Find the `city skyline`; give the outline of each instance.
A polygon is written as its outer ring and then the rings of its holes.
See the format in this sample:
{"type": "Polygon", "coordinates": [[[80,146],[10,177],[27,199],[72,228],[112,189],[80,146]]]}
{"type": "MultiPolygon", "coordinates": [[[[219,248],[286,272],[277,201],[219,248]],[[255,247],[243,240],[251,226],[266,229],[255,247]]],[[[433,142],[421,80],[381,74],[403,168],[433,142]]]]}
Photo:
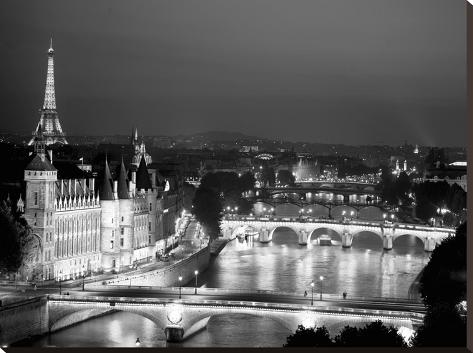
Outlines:
{"type": "Polygon", "coordinates": [[[417,4],[392,6],[385,2],[357,1],[357,12],[365,21],[341,22],[330,16],[336,14],[348,21],[349,5],[341,1],[331,4],[321,2],[288,7],[278,2],[271,11],[259,2],[250,10],[244,3],[213,6],[214,16],[204,12],[211,3],[204,3],[188,18],[183,10],[194,5],[145,4],[144,8],[131,11],[129,3],[109,7],[98,4],[96,15],[89,14],[87,26],[70,18],[77,11],[86,15],[87,8],[61,4],[50,1],[30,12],[25,12],[22,4],[2,3],[10,17],[2,20],[3,25],[19,31],[5,31],[0,43],[5,49],[4,64],[11,68],[7,73],[8,86],[1,86],[2,95],[8,98],[2,108],[4,116],[11,116],[1,127],[7,130],[24,132],[33,130],[39,116],[46,71],[46,49],[52,33],[57,53],[56,72],[58,111],[67,135],[127,134],[131,126],[139,126],[150,135],[186,135],[212,131],[235,131],[251,136],[295,142],[371,145],[381,144],[396,145],[405,143],[424,145],[466,146],[466,105],[465,72],[464,9],[459,5],[440,1],[426,8],[417,4]],[[455,26],[438,31],[432,26],[439,18],[455,26]],[[370,26],[384,22],[379,33],[369,32],[370,26]],[[46,12],[52,21],[39,22],[40,15],[46,12]],[[267,12],[267,16],[259,22],[252,18],[267,12]],[[132,26],[124,31],[121,21],[128,21],[132,26]],[[384,10],[378,18],[373,15],[375,11],[384,10]],[[399,20],[389,20],[388,12],[399,20]],[[285,28],[278,28],[277,23],[286,23],[285,28]],[[247,23],[245,31],[238,26],[247,23]],[[234,60],[236,53],[243,58],[234,60]],[[402,38],[408,32],[412,37],[402,38]],[[155,49],[150,43],[159,44],[155,49]],[[356,46],[350,40],[357,39],[356,46]]]}

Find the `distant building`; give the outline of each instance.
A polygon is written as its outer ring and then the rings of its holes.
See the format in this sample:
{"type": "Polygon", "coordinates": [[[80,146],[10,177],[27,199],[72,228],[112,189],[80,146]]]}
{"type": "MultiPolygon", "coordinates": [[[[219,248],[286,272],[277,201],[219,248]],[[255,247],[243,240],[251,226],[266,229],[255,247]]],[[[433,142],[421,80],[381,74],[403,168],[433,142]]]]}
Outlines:
{"type": "Polygon", "coordinates": [[[134,151],[134,155],[132,158],[132,162],[135,166],[139,165],[142,158],[144,158],[146,165],[148,165],[152,163],[152,158],[146,151],[146,147],[143,139],[142,138],[140,143],[139,141],[137,128],[135,128],[133,134],[132,133],[131,143],[133,147],[134,151]]]}
{"type": "Polygon", "coordinates": [[[456,184],[460,186],[467,193],[467,162],[454,162],[444,166],[439,163],[437,163],[435,167],[426,170],[422,181],[428,181],[433,182],[444,181],[451,185],[456,184]]]}

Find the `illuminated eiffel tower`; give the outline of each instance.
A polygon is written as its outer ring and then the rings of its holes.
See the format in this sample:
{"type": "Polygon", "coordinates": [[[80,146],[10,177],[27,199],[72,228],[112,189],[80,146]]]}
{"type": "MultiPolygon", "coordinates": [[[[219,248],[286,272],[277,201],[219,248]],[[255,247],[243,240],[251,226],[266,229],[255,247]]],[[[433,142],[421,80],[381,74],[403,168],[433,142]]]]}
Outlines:
{"type": "Polygon", "coordinates": [[[46,145],[58,143],[61,144],[68,144],[65,137],[65,134],[62,129],[56,109],[55,89],[54,82],[54,51],[52,47],[52,38],[48,52],[48,65],[46,82],[44,103],[42,108],[39,111],[41,115],[36,129],[33,133],[33,136],[28,145],[32,145],[38,136],[42,135],[46,145]]]}

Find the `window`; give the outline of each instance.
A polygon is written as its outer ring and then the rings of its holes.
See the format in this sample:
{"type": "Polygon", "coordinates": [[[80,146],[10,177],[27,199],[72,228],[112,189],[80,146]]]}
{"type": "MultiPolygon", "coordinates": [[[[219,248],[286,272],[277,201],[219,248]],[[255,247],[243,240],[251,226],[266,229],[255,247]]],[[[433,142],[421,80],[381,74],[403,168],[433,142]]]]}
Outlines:
{"type": "Polygon", "coordinates": [[[124,245],[124,238],[120,238],[120,246],[123,247],[124,245]]]}
{"type": "Polygon", "coordinates": [[[150,203],[149,206],[149,211],[152,211],[152,203],[150,203]]]}
{"type": "Polygon", "coordinates": [[[114,241],[112,239],[110,242],[110,249],[113,249],[114,245],[114,241]]]}
{"type": "Polygon", "coordinates": [[[151,235],[149,235],[148,238],[148,244],[151,244],[151,235]]]}
{"type": "Polygon", "coordinates": [[[148,222],[148,229],[149,231],[153,230],[151,229],[152,227],[151,226],[151,222],[148,222]]]}
{"type": "Polygon", "coordinates": [[[120,227],[121,235],[124,235],[124,228],[122,227],[121,229],[120,227]]]}
{"type": "Polygon", "coordinates": [[[124,217],[122,215],[121,219],[122,223],[124,221],[124,217]]]}
{"type": "Polygon", "coordinates": [[[34,205],[38,205],[38,192],[34,192],[34,205]]]}
{"type": "Polygon", "coordinates": [[[112,222],[111,222],[113,225],[113,221],[114,221],[112,217],[112,222]]]}

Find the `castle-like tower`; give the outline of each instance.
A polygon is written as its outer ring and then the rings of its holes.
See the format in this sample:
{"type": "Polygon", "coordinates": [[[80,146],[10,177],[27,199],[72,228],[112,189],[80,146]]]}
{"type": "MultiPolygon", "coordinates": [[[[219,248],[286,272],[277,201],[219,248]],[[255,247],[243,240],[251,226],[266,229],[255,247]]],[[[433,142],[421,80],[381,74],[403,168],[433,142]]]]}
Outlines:
{"type": "Polygon", "coordinates": [[[44,101],[42,109],[40,109],[40,119],[36,129],[33,133],[32,139],[30,140],[29,145],[33,144],[36,138],[40,133],[43,135],[45,144],[48,145],[56,143],[64,144],[68,144],[61,126],[56,108],[55,90],[54,81],[54,51],[52,47],[52,38],[48,52],[48,65],[44,101]]]}

